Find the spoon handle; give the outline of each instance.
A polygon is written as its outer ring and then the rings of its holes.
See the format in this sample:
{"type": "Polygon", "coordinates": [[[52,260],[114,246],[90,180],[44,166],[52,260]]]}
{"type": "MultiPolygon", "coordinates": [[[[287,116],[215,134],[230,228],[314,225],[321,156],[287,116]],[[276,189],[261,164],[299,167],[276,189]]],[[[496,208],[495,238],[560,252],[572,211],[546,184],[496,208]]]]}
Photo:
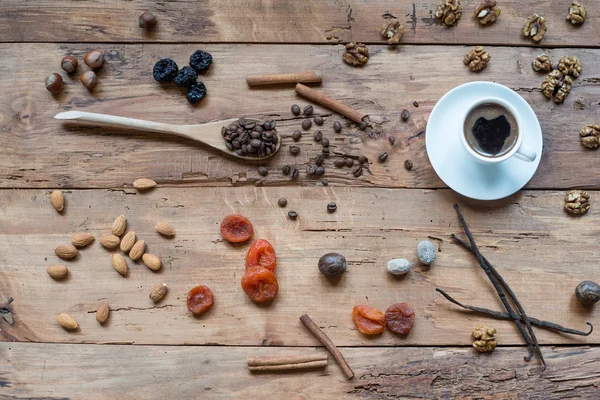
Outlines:
{"type": "Polygon", "coordinates": [[[55,119],[89,123],[96,124],[100,124],[106,126],[127,128],[154,132],[169,133],[180,135],[184,133],[182,127],[177,125],[162,123],[111,115],[78,111],[67,111],[55,115],[55,119]]]}

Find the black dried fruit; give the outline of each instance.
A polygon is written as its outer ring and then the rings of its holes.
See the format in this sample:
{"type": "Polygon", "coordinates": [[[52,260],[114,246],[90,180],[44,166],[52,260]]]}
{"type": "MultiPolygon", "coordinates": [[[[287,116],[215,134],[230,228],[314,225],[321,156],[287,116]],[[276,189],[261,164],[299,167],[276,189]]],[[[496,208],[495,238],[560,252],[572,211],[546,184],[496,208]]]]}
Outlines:
{"type": "Polygon", "coordinates": [[[342,128],[342,126],[340,122],[339,121],[335,121],[333,127],[335,131],[336,132],[338,133],[341,132],[342,128]]]}
{"type": "Polygon", "coordinates": [[[172,82],[177,75],[178,71],[178,67],[176,63],[171,59],[168,58],[159,60],[154,66],[153,71],[153,76],[156,81],[161,82],[172,82]]]}
{"type": "Polygon", "coordinates": [[[206,71],[210,66],[212,62],[212,56],[210,53],[200,50],[198,50],[191,55],[189,64],[193,68],[198,72],[206,71]]]}
{"type": "Polygon", "coordinates": [[[340,254],[336,253],[327,253],[320,258],[318,264],[319,269],[321,273],[328,277],[335,277],[339,276],[344,273],[347,269],[347,262],[344,256],[340,254]]]}
{"type": "Polygon", "coordinates": [[[288,165],[284,165],[282,168],[282,172],[285,176],[286,175],[290,174],[291,170],[291,167],[288,165]]]}
{"type": "Polygon", "coordinates": [[[189,87],[197,81],[198,74],[194,68],[187,66],[185,66],[178,72],[176,78],[175,76],[174,82],[177,86],[184,87],[189,87]]]}
{"type": "Polygon", "coordinates": [[[278,205],[281,207],[286,207],[288,202],[287,199],[283,198],[280,198],[278,201],[278,205]]]}
{"type": "Polygon", "coordinates": [[[197,82],[193,84],[188,88],[188,92],[186,97],[189,102],[195,104],[201,101],[206,95],[207,90],[206,89],[205,85],[201,82],[197,82]]]}

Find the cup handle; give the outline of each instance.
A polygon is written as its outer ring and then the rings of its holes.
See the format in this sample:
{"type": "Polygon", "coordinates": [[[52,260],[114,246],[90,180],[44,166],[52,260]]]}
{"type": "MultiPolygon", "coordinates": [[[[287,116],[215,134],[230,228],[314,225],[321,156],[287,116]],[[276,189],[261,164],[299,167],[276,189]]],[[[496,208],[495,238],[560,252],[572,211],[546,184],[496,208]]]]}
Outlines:
{"type": "Polygon", "coordinates": [[[514,156],[521,160],[528,162],[534,162],[537,157],[537,153],[533,150],[524,144],[521,144],[521,145],[514,154],[514,156]]]}

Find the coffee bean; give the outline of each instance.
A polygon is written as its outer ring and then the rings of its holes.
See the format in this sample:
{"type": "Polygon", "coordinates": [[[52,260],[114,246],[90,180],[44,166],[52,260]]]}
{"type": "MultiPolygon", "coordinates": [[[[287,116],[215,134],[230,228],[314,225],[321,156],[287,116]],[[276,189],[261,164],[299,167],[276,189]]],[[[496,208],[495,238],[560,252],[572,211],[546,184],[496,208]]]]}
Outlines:
{"type": "Polygon", "coordinates": [[[300,108],[297,104],[293,104],[291,108],[291,112],[294,113],[292,114],[298,116],[300,113],[300,108]]]}
{"type": "Polygon", "coordinates": [[[257,139],[252,139],[250,142],[250,146],[253,148],[257,149],[261,147],[262,143],[263,144],[261,140],[257,139]]]}
{"type": "Polygon", "coordinates": [[[268,170],[267,168],[263,166],[259,166],[258,169],[258,173],[262,176],[266,176],[268,174],[268,170]]]}
{"type": "Polygon", "coordinates": [[[329,157],[330,153],[330,149],[327,147],[323,147],[322,149],[322,153],[324,157],[329,157]]]}
{"type": "Polygon", "coordinates": [[[317,166],[321,166],[323,164],[324,160],[324,156],[322,154],[318,154],[315,159],[315,163],[317,166]]]}
{"type": "Polygon", "coordinates": [[[323,147],[329,147],[329,139],[327,138],[323,138],[321,141],[323,147]]]}
{"type": "Polygon", "coordinates": [[[361,164],[363,164],[367,162],[368,160],[366,156],[362,155],[361,154],[358,158],[358,162],[361,164]]]}
{"type": "Polygon", "coordinates": [[[275,129],[276,127],[276,122],[277,121],[273,120],[268,121],[270,122],[270,125],[271,129],[275,129]]]}
{"type": "Polygon", "coordinates": [[[263,128],[266,130],[270,130],[272,129],[271,122],[268,121],[263,124],[263,128]]]}
{"type": "Polygon", "coordinates": [[[365,129],[366,131],[367,125],[367,124],[364,120],[359,126],[360,129],[364,131],[365,129]]]}
{"type": "Polygon", "coordinates": [[[323,135],[322,131],[318,130],[320,131],[315,132],[313,135],[314,140],[317,142],[321,141],[323,137],[323,135]]]}
{"type": "Polygon", "coordinates": [[[328,186],[329,183],[327,179],[322,179],[321,182],[323,186],[328,186]]]}
{"type": "Polygon", "coordinates": [[[298,217],[298,213],[295,211],[289,211],[288,213],[288,217],[293,220],[294,220],[298,217]]]}
{"type": "Polygon", "coordinates": [[[394,145],[396,140],[395,137],[391,136],[388,139],[390,143],[393,146],[394,145]]]}
{"type": "Polygon", "coordinates": [[[404,109],[401,113],[401,118],[403,121],[407,121],[408,120],[410,116],[410,112],[406,109],[404,109]]]}
{"type": "Polygon", "coordinates": [[[228,142],[227,141],[226,146],[229,150],[233,150],[234,148],[232,144],[228,142]]]}
{"type": "Polygon", "coordinates": [[[308,116],[312,115],[313,111],[313,106],[311,105],[307,105],[303,110],[304,115],[308,116]]]}
{"type": "Polygon", "coordinates": [[[246,122],[245,118],[241,117],[243,118],[239,118],[238,123],[239,126],[242,126],[246,125],[247,122],[246,122]]]}
{"type": "Polygon", "coordinates": [[[244,126],[245,129],[250,131],[254,129],[256,126],[257,125],[253,122],[249,123],[248,123],[245,125],[244,126]]]}
{"type": "Polygon", "coordinates": [[[363,173],[363,168],[361,166],[357,166],[352,172],[355,177],[360,177],[363,173]]]}
{"type": "Polygon", "coordinates": [[[294,141],[299,141],[301,139],[302,135],[301,131],[299,130],[297,130],[293,132],[292,137],[294,141]]]}
{"type": "Polygon", "coordinates": [[[339,121],[335,121],[337,122],[334,122],[333,129],[334,127],[335,132],[340,133],[342,129],[342,126],[340,122],[339,121]]]}
{"type": "Polygon", "coordinates": [[[346,164],[346,160],[342,159],[338,159],[334,160],[334,163],[333,163],[336,168],[341,168],[345,166],[346,164]]]}
{"type": "Polygon", "coordinates": [[[305,119],[302,123],[302,128],[305,130],[309,130],[311,128],[312,124],[311,120],[307,119],[305,119]]]}
{"type": "Polygon", "coordinates": [[[257,126],[253,129],[256,131],[262,134],[264,131],[264,130],[261,126],[257,126]]]}
{"type": "Polygon", "coordinates": [[[291,146],[290,145],[289,150],[292,155],[298,155],[300,152],[300,148],[297,146],[291,146]]]}
{"type": "Polygon", "coordinates": [[[417,108],[419,107],[419,103],[416,101],[413,102],[414,107],[418,107],[417,108]]]}
{"type": "Polygon", "coordinates": [[[287,200],[288,199],[282,198],[281,197],[278,201],[278,205],[281,207],[286,207],[287,203],[288,203],[287,200]]]}
{"type": "Polygon", "coordinates": [[[320,126],[323,125],[324,121],[322,117],[319,115],[318,115],[314,117],[314,120],[315,124],[320,126]]]}
{"type": "Polygon", "coordinates": [[[307,175],[311,176],[315,174],[316,169],[314,165],[309,164],[308,166],[307,164],[306,171],[307,175]]]}
{"type": "Polygon", "coordinates": [[[253,139],[257,139],[261,138],[261,134],[260,133],[256,131],[252,131],[250,134],[250,137],[253,139]]]}
{"type": "Polygon", "coordinates": [[[238,149],[235,151],[238,156],[242,156],[246,153],[243,150],[239,149],[238,149]]]}
{"type": "Polygon", "coordinates": [[[352,167],[354,164],[354,160],[350,158],[347,158],[345,161],[346,166],[348,167],[352,167]]]}
{"type": "Polygon", "coordinates": [[[282,168],[282,172],[285,176],[286,175],[290,174],[291,170],[291,167],[288,165],[284,165],[282,168]]]}
{"type": "Polygon", "coordinates": [[[405,170],[406,168],[409,172],[413,167],[413,163],[412,161],[407,159],[408,160],[405,160],[404,164],[405,170]]]}
{"type": "Polygon", "coordinates": [[[318,167],[317,169],[316,167],[315,174],[317,176],[323,176],[325,173],[325,168],[323,167],[318,167]]]}
{"type": "Polygon", "coordinates": [[[299,170],[297,168],[293,168],[292,172],[291,173],[291,178],[294,180],[298,178],[299,176],[299,170]]]}
{"type": "Polygon", "coordinates": [[[330,213],[332,213],[336,211],[337,210],[337,206],[335,202],[329,202],[327,206],[327,211],[330,213]]]}
{"type": "Polygon", "coordinates": [[[386,161],[388,157],[388,153],[386,152],[382,152],[379,156],[378,158],[379,162],[383,162],[382,163],[386,161]]]}

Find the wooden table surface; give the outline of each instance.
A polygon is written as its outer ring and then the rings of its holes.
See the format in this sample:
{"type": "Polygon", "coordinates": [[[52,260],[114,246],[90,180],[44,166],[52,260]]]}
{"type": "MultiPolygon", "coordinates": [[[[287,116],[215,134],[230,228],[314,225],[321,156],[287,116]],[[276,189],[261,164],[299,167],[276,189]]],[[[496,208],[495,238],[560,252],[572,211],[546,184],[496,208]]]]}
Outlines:
{"type": "Polygon", "coordinates": [[[463,0],[464,13],[456,28],[441,27],[433,17],[436,1],[347,0],[295,1],[288,0],[132,1],[0,0],[0,239],[0,399],[272,398],[593,399],[600,398],[600,336],[574,337],[536,329],[549,368],[543,372],[537,359],[525,363],[526,349],[514,324],[462,312],[433,290],[439,286],[469,304],[500,310],[502,306],[477,260],[450,240],[451,233],[462,234],[452,204],[460,204],[481,248],[519,296],[529,315],[585,331],[587,321],[600,325],[600,307],[584,308],[574,297],[574,287],[583,280],[600,280],[597,255],[600,220],[600,154],[582,147],[577,136],[585,123],[600,122],[600,3],[584,0],[589,18],[577,29],[564,20],[570,1],[501,1],[502,14],[493,26],[482,28],[471,15],[478,1],[463,0]],[[540,169],[524,189],[507,199],[491,202],[473,202],[445,187],[428,162],[423,132],[434,104],[452,87],[475,80],[497,81],[524,96],[537,114],[545,137],[540,169]],[[175,123],[198,123],[241,116],[276,119],[284,141],[281,152],[265,165],[270,175],[261,178],[255,164],[242,163],[187,140],[110,129],[66,126],[52,119],[55,113],[69,110],[81,110],[175,123]],[[298,143],[302,153],[294,158],[287,149],[302,119],[291,114],[290,105],[308,103],[295,95],[292,84],[250,90],[243,79],[247,73],[276,73],[319,68],[325,76],[321,90],[371,116],[375,128],[364,131],[329,110],[314,106],[326,121],[322,129],[334,153],[368,156],[371,161],[364,175],[356,179],[348,168],[333,169],[333,157],[325,161],[327,188],[303,169],[321,150],[308,134],[298,143]],[[110,265],[111,254],[96,242],[70,263],[66,281],[52,281],[45,268],[60,261],[53,250],[82,230],[102,237],[119,214],[125,214],[130,227],[165,264],[158,274],[130,261],[130,275],[122,278],[110,265]],[[218,226],[225,214],[242,213],[252,220],[258,237],[270,240],[277,250],[280,292],[274,304],[263,308],[250,302],[239,286],[248,245],[232,246],[221,239],[218,226]],[[332,358],[324,371],[253,375],[246,369],[246,356],[325,351],[297,319],[307,312],[342,350],[357,375],[348,381],[332,358]],[[159,58],[172,57],[181,65],[198,48],[211,52],[215,61],[203,79],[209,94],[199,106],[191,107],[176,87],[161,88],[152,78],[152,66],[159,58]],[[382,310],[399,301],[408,301],[416,311],[415,329],[405,338],[387,332],[371,339],[358,332],[350,316],[353,305],[366,304],[382,310]],[[531,61],[543,51],[555,58],[572,54],[582,59],[583,71],[563,105],[546,100],[539,89],[543,76],[531,70],[531,61]],[[91,95],[78,81],[78,74],[66,77],[66,88],[55,98],[42,86],[45,75],[60,71],[60,59],[68,53],[81,58],[92,47],[105,51],[107,61],[98,74],[100,83],[91,95]],[[417,264],[406,278],[394,278],[385,270],[388,259],[400,257],[416,261],[415,245],[431,236],[439,251],[430,269],[417,264]],[[187,290],[198,284],[210,285],[215,294],[215,306],[202,318],[191,317],[185,304],[187,290]],[[330,250],[345,254],[350,269],[336,285],[329,282],[317,271],[317,259],[330,250]],[[575,187],[589,190],[593,203],[588,215],[573,219],[562,210],[564,192],[575,187]],[[497,327],[499,346],[490,356],[472,350],[470,333],[479,323],[497,327]],[[540,47],[524,39],[520,32],[526,15],[536,12],[548,18],[549,30],[540,47]],[[343,43],[356,40],[369,44],[372,58],[363,69],[342,64],[343,43]],[[400,47],[388,47],[378,34],[386,10],[408,28],[400,47]],[[462,64],[463,55],[475,44],[487,45],[493,59],[482,73],[472,73],[462,64]],[[160,24],[152,34],[137,27],[139,13],[155,8],[160,24]],[[77,319],[81,329],[69,334],[56,323],[56,313],[67,312],[77,319]],[[163,281],[169,285],[168,296],[156,306],[147,298],[151,287],[163,281]],[[59,215],[50,204],[49,193],[58,187],[65,192],[66,211],[59,215]],[[104,327],[95,321],[96,304],[106,298],[113,312],[104,327]],[[162,220],[172,223],[178,234],[170,241],[157,235],[153,225],[162,220]],[[140,194],[131,183],[142,176],[157,180],[159,188],[140,194]],[[301,168],[300,179],[292,181],[280,171],[285,163],[301,168]],[[332,121],[343,120],[344,131],[335,135],[332,121]],[[382,150],[390,154],[385,164],[374,161],[382,150]],[[325,205],[337,201],[338,211],[328,215],[325,205]],[[289,199],[287,210],[276,206],[280,196],[289,199]],[[400,120],[400,112],[406,108],[412,115],[406,123],[400,120]],[[301,216],[293,222],[285,215],[292,208],[301,216]],[[402,165],[407,158],[415,164],[409,173],[402,165]]]}

